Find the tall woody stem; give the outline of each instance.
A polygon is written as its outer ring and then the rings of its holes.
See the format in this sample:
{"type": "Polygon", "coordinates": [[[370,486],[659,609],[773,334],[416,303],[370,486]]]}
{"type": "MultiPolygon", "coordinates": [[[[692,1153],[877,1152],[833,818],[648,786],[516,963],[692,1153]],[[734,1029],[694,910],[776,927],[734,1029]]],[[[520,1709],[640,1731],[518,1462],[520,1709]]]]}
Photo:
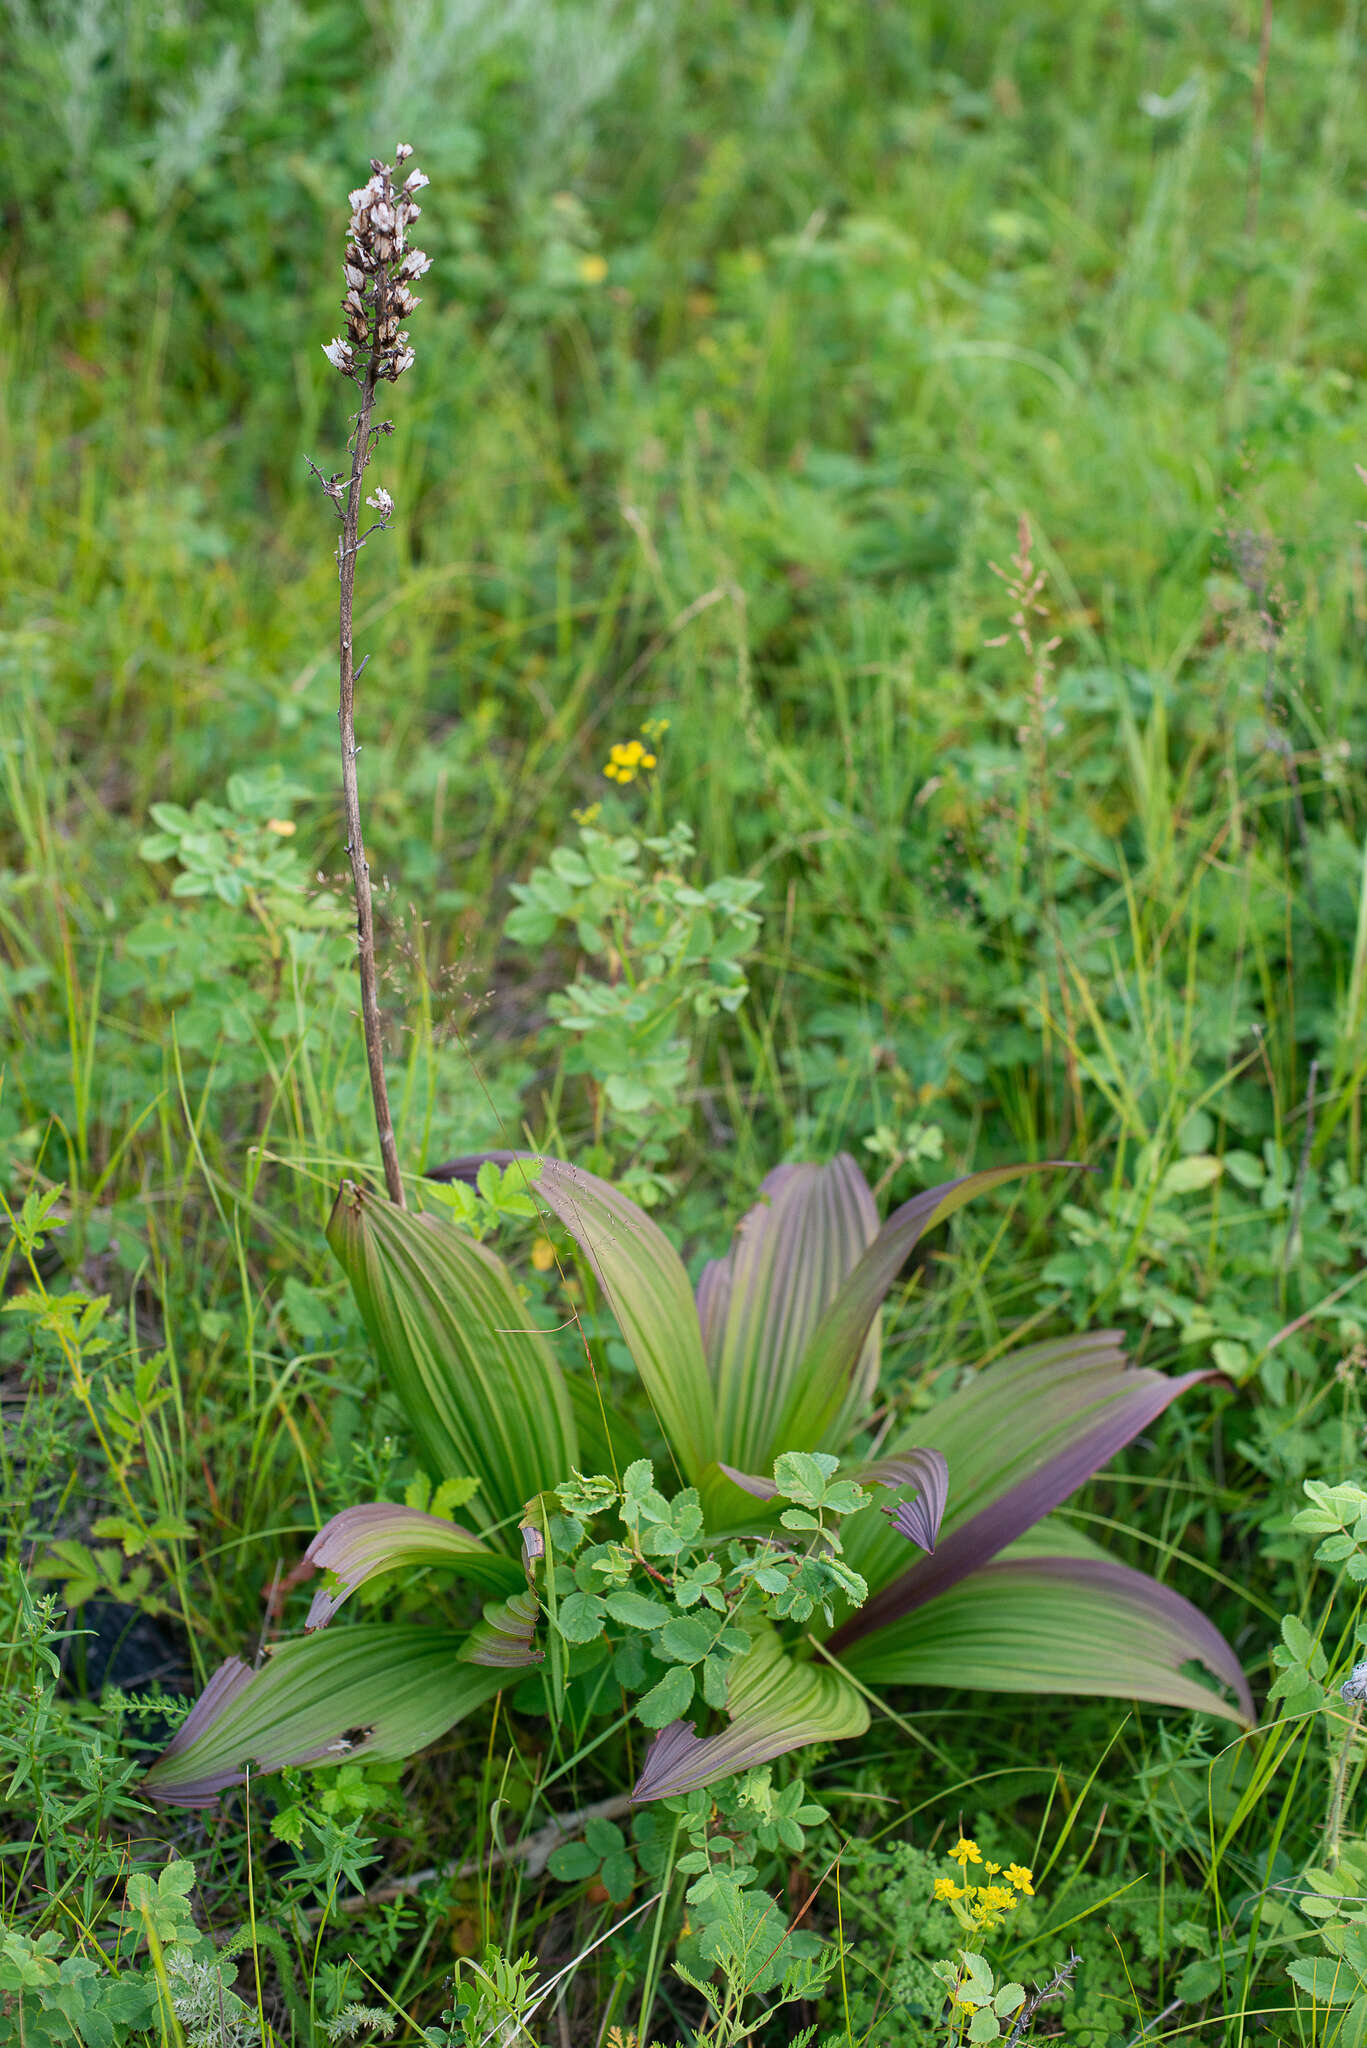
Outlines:
{"type": "Polygon", "coordinates": [[[400,1209],[406,1206],[389,1103],[384,1066],[382,1024],[379,1009],[370,871],[364,848],[358,786],[354,716],[356,677],[353,635],[355,564],[359,547],[363,481],[370,453],[371,423],[381,359],[378,346],[372,349],[360,386],[361,402],[350,447],[351,467],[343,511],[339,554],[339,719],[343,792],[347,839],[357,913],[357,959],[370,1085],[387,1193],[400,1209]]]}

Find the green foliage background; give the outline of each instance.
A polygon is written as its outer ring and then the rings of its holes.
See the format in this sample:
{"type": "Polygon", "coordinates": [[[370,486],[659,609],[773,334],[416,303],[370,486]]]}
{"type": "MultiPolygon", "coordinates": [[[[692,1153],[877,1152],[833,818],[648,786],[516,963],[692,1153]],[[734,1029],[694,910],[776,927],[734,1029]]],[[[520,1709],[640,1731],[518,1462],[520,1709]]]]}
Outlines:
{"type": "MultiPolygon", "coordinates": [[[[5,83],[0,421],[0,1161],[8,1199],[63,1183],[47,1281],[92,1303],[93,1395],[82,1404],[57,1330],[10,1316],[3,1342],[11,1564],[58,1562],[70,1593],[165,1625],[184,1688],[255,1637],[275,1562],[333,1510],[412,1476],[320,1229],[339,1169],[370,1157],[336,799],[329,520],[304,463],[340,459],[345,389],[327,367],[347,188],[402,137],[431,177],[421,236],[435,260],[377,473],[398,499],[397,529],[360,563],[362,796],[381,903],[401,1153],[411,1165],[529,1134],[625,1176],[695,1261],[718,1199],[737,1213],[771,1163],[848,1146],[895,1197],[971,1163],[1062,1153],[1097,1169],[1091,1180],[1031,1186],[1012,1225],[972,1212],[888,1330],[884,1392],[899,1407],[1017,1331],[1117,1321],[1146,1364],[1217,1366],[1227,1384],[1187,1400],[1079,1505],[1082,1523],[1207,1606],[1265,1689],[1280,1613],[1318,1620],[1326,1592],[1289,1524],[1301,1483],[1361,1473],[1365,876],[1363,144],[1358,9],[1301,0],[1262,16],[1251,0],[629,5],[353,0],[10,0],[0,28],[5,83]],[[744,1003],[697,1002],[715,934],[580,1058],[558,1024],[614,967],[567,919],[534,945],[506,923],[514,898],[596,804],[593,830],[658,838],[691,827],[696,884],[758,883],[744,1003]],[[1002,580],[1027,518],[1053,672],[1034,692],[1002,580]],[[608,746],[667,718],[656,774],[620,790],[601,776],[608,746]],[[618,1116],[638,1025],[660,1055],[658,1095],[618,1116]]],[[[1294,1790],[1271,1774],[1217,1855],[1194,1760],[1164,1719],[1082,1707],[913,1702],[935,1762],[899,1736],[827,1763],[819,1790],[847,1836],[926,1800],[935,1785],[990,1780],[930,1824],[990,1797],[1018,1853],[1034,1839],[1042,1762],[1077,1794],[1096,1766],[1082,1886],[1205,1887],[1207,1946],[1236,1929],[1219,2011],[1276,2010],[1286,2040],[1324,2040],[1230,1885],[1249,1896],[1313,1858],[1336,1736],[1312,1721],[1294,1790]]],[[[476,1741],[413,1774],[403,1832],[430,1861],[495,1769],[476,1741]]],[[[483,1889],[452,1912],[500,1939],[559,1910],[483,1889]]],[[[583,2004],[622,2017],[643,1962],[622,1938],[583,2004]]],[[[214,1871],[225,1926],[237,1926],[244,1846],[225,1823],[214,1871]]],[[[1129,2032],[1168,1994],[1138,1936],[1129,2032]]],[[[431,1921],[402,1995],[439,2001],[431,1921]]],[[[75,1638],[68,1684],[99,1688],[100,1658],[75,1638]]],[[[557,1303],[559,1276],[528,1267],[529,1291],[557,1303]]],[[[109,1875],[92,1850],[82,1911],[109,1875]]],[[[585,1318],[609,1374],[615,1340],[585,1318]]]]}

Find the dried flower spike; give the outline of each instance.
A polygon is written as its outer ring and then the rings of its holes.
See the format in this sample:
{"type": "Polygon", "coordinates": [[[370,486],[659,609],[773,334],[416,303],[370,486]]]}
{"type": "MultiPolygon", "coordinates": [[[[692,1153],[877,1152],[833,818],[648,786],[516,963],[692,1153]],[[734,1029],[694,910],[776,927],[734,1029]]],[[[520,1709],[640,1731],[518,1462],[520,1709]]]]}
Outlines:
{"type": "MultiPolygon", "coordinates": [[[[400,185],[396,184],[396,167],[372,160],[369,181],[350,193],[349,240],[343,267],[346,290],[342,304],[347,332],[324,345],[324,354],[339,372],[356,382],[396,381],[415,361],[415,353],[399,323],[421,303],[407,287],[431,266],[424,251],[407,247],[407,232],[422,212],[413,196],[430,182],[424,173],[414,167],[400,185]]],[[[395,152],[399,167],[412,155],[411,145],[401,144],[395,152]]]]}
{"type": "MultiPolygon", "coordinates": [[[[337,508],[341,526],[337,557],[339,574],[339,719],[344,809],[357,912],[357,954],[363,1024],[379,1148],[389,1197],[400,1208],[405,1200],[386,1083],[370,879],[363,841],[356,758],[355,715],[356,688],[364,662],[357,666],[353,638],[356,558],[372,533],[388,528],[396,508],[389,490],[377,485],[363,501],[377,515],[373,526],[360,530],[365,474],[378,438],[392,431],[391,422],[372,418],[380,380],[396,381],[416,360],[407,329],[400,325],[420,304],[409,285],[431,266],[425,252],[407,246],[407,233],[420,211],[413,195],[429,182],[416,168],[397,186],[395,167],[372,159],[368,181],[349,194],[351,213],[343,269],[345,334],[323,345],[327,360],[356,387],[360,401],[351,426],[349,474],[327,477],[311,463],[317,482],[337,508]]],[[[413,155],[411,145],[401,143],[395,154],[400,167],[413,155]]]]}

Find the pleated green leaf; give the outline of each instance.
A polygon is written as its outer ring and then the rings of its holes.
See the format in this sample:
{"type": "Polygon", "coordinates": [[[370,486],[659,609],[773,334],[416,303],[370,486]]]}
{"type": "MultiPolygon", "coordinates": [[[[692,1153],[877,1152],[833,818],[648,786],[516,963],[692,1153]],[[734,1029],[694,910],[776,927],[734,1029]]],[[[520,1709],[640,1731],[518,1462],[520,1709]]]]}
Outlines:
{"type": "Polygon", "coordinates": [[[695,1484],[716,1455],[716,1429],[712,1388],[704,1356],[697,1309],[682,1261],[666,1237],[640,1207],[599,1177],[557,1159],[493,1152],[459,1159],[430,1170],[430,1178],[473,1180],[484,1156],[504,1165],[515,1156],[526,1156],[538,1169],[529,1191],[561,1220],[583,1250],[619,1328],[685,1479],[695,1484]]]}
{"type": "MultiPolygon", "coordinates": [[[[757,1202],[740,1222],[726,1255],[705,1267],[697,1288],[697,1306],[716,1397],[721,1460],[747,1471],[767,1472],[778,1452],[811,1446],[780,1436],[811,1335],[844,1282],[878,1234],[878,1212],[868,1186],[853,1159],[844,1153],[825,1166],[784,1164],[766,1177],[757,1202]]],[[[875,1314],[847,1382],[855,1404],[866,1407],[877,1381],[880,1350],[879,1318],[875,1314]]]]}
{"type": "Polygon", "coordinates": [[[1104,1556],[1003,1557],[970,1575],[931,1602],[859,1641],[842,1654],[851,1672],[866,1684],[962,1687],[1001,1692],[1087,1694],[1147,1701],[1210,1713],[1250,1726],[1255,1714],[1245,1676],[1219,1632],[1188,1600],[1143,1574],[1104,1556]],[[1204,1667],[1234,1695],[1234,1703],[1183,1668],[1195,1663],[1204,1667]]]}
{"type": "Polygon", "coordinates": [[[365,1755],[381,1760],[403,1758],[433,1742],[507,1683],[501,1672],[458,1661],[463,1639],[446,1631],[380,1624],[334,1630],[285,1643],[255,1672],[235,1657],[220,1667],[174,1738],[142,1782],[148,1794],[164,1803],[188,1807],[210,1806],[225,1787],[242,1782],[248,1770],[264,1775],[291,1765],[334,1762],[365,1755]]]}
{"type": "Polygon", "coordinates": [[[535,1628],[540,1614],[540,1605],[534,1593],[525,1586],[502,1602],[486,1606],[483,1618],[470,1633],[459,1653],[462,1660],[477,1665],[506,1669],[530,1666],[542,1662],[544,1653],[534,1647],[535,1628]]]}
{"type": "Polygon", "coordinates": [[[652,1742],[632,1797],[637,1804],[685,1793],[813,1742],[848,1739],[865,1732],[870,1714],[860,1693],[830,1666],[801,1662],[786,1652],[774,1631],[766,1629],[754,1637],[749,1652],[734,1665],[728,1692],[729,1725],[712,1737],[700,1738],[692,1724],[679,1720],[662,1729],[652,1742]]]}
{"type": "Polygon", "coordinates": [[[505,1553],[496,1551],[464,1529],[438,1517],[389,1503],[367,1503],[339,1512],[316,1534],[305,1553],[305,1564],[326,1571],[331,1581],[315,1594],[305,1626],[310,1630],[326,1626],[346,1599],[357,1587],[396,1569],[419,1565],[445,1566],[492,1592],[515,1592],[524,1580],[521,1568],[505,1553]]]}
{"type": "Polygon", "coordinates": [[[1024,1174],[1060,1168],[1069,1162],[1045,1162],[980,1171],[922,1192],[893,1212],[840,1285],[811,1335],[793,1379],[792,1395],[778,1422],[775,1439],[778,1448],[826,1448],[836,1448],[858,1417],[861,1389],[860,1359],[882,1304],[919,1239],[975,1196],[1024,1174]]]}
{"type": "Polygon", "coordinates": [[[328,1240],[347,1274],[384,1373],[404,1411],[424,1461],[434,1477],[474,1475],[481,1487],[468,1512],[487,1527],[515,1515],[532,1495],[563,1481],[579,1460],[576,1430],[565,1380],[546,1338],[530,1326],[529,1312],[500,1259],[444,1219],[405,1211],[353,1183],[345,1183],[328,1224],[328,1240]]]}

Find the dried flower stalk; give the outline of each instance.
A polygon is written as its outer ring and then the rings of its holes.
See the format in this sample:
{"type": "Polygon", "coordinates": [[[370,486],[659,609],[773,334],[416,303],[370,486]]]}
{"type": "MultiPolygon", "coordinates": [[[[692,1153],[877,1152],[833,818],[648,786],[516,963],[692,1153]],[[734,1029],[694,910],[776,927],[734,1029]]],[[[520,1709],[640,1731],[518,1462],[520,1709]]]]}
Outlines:
{"type": "Polygon", "coordinates": [[[365,473],[379,436],[392,432],[392,423],[372,419],[379,382],[395,382],[416,359],[402,322],[419,304],[410,287],[431,265],[425,252],[407,247],[407,231],[421,214],[415,195],[430,181],[416,168],[396,182],[413,149],[402,143],[396,151],[397,168],[372,159],[369,182],[349,195],[352,211],[344,266],[346,333],[323,346],[329,362],[357,388],[360,401],[349,442],[350,472],[326,476],[309,464],[342,523],[337,554],[339,573],[339,721],[347,842],[357,910],[358,974],[372,1098],[387,1191],[395,1205],[406,1206],[384,1072],[382,1024],[379,1011],[370,874],[363,842],[356,763],[355,692],[364,663],[354,663],[353,623],[356,556],[372,534],[391,525],[395,501],[382,486],[363,499],[378,516],[362,533],[361,522],[365,473]]]}

